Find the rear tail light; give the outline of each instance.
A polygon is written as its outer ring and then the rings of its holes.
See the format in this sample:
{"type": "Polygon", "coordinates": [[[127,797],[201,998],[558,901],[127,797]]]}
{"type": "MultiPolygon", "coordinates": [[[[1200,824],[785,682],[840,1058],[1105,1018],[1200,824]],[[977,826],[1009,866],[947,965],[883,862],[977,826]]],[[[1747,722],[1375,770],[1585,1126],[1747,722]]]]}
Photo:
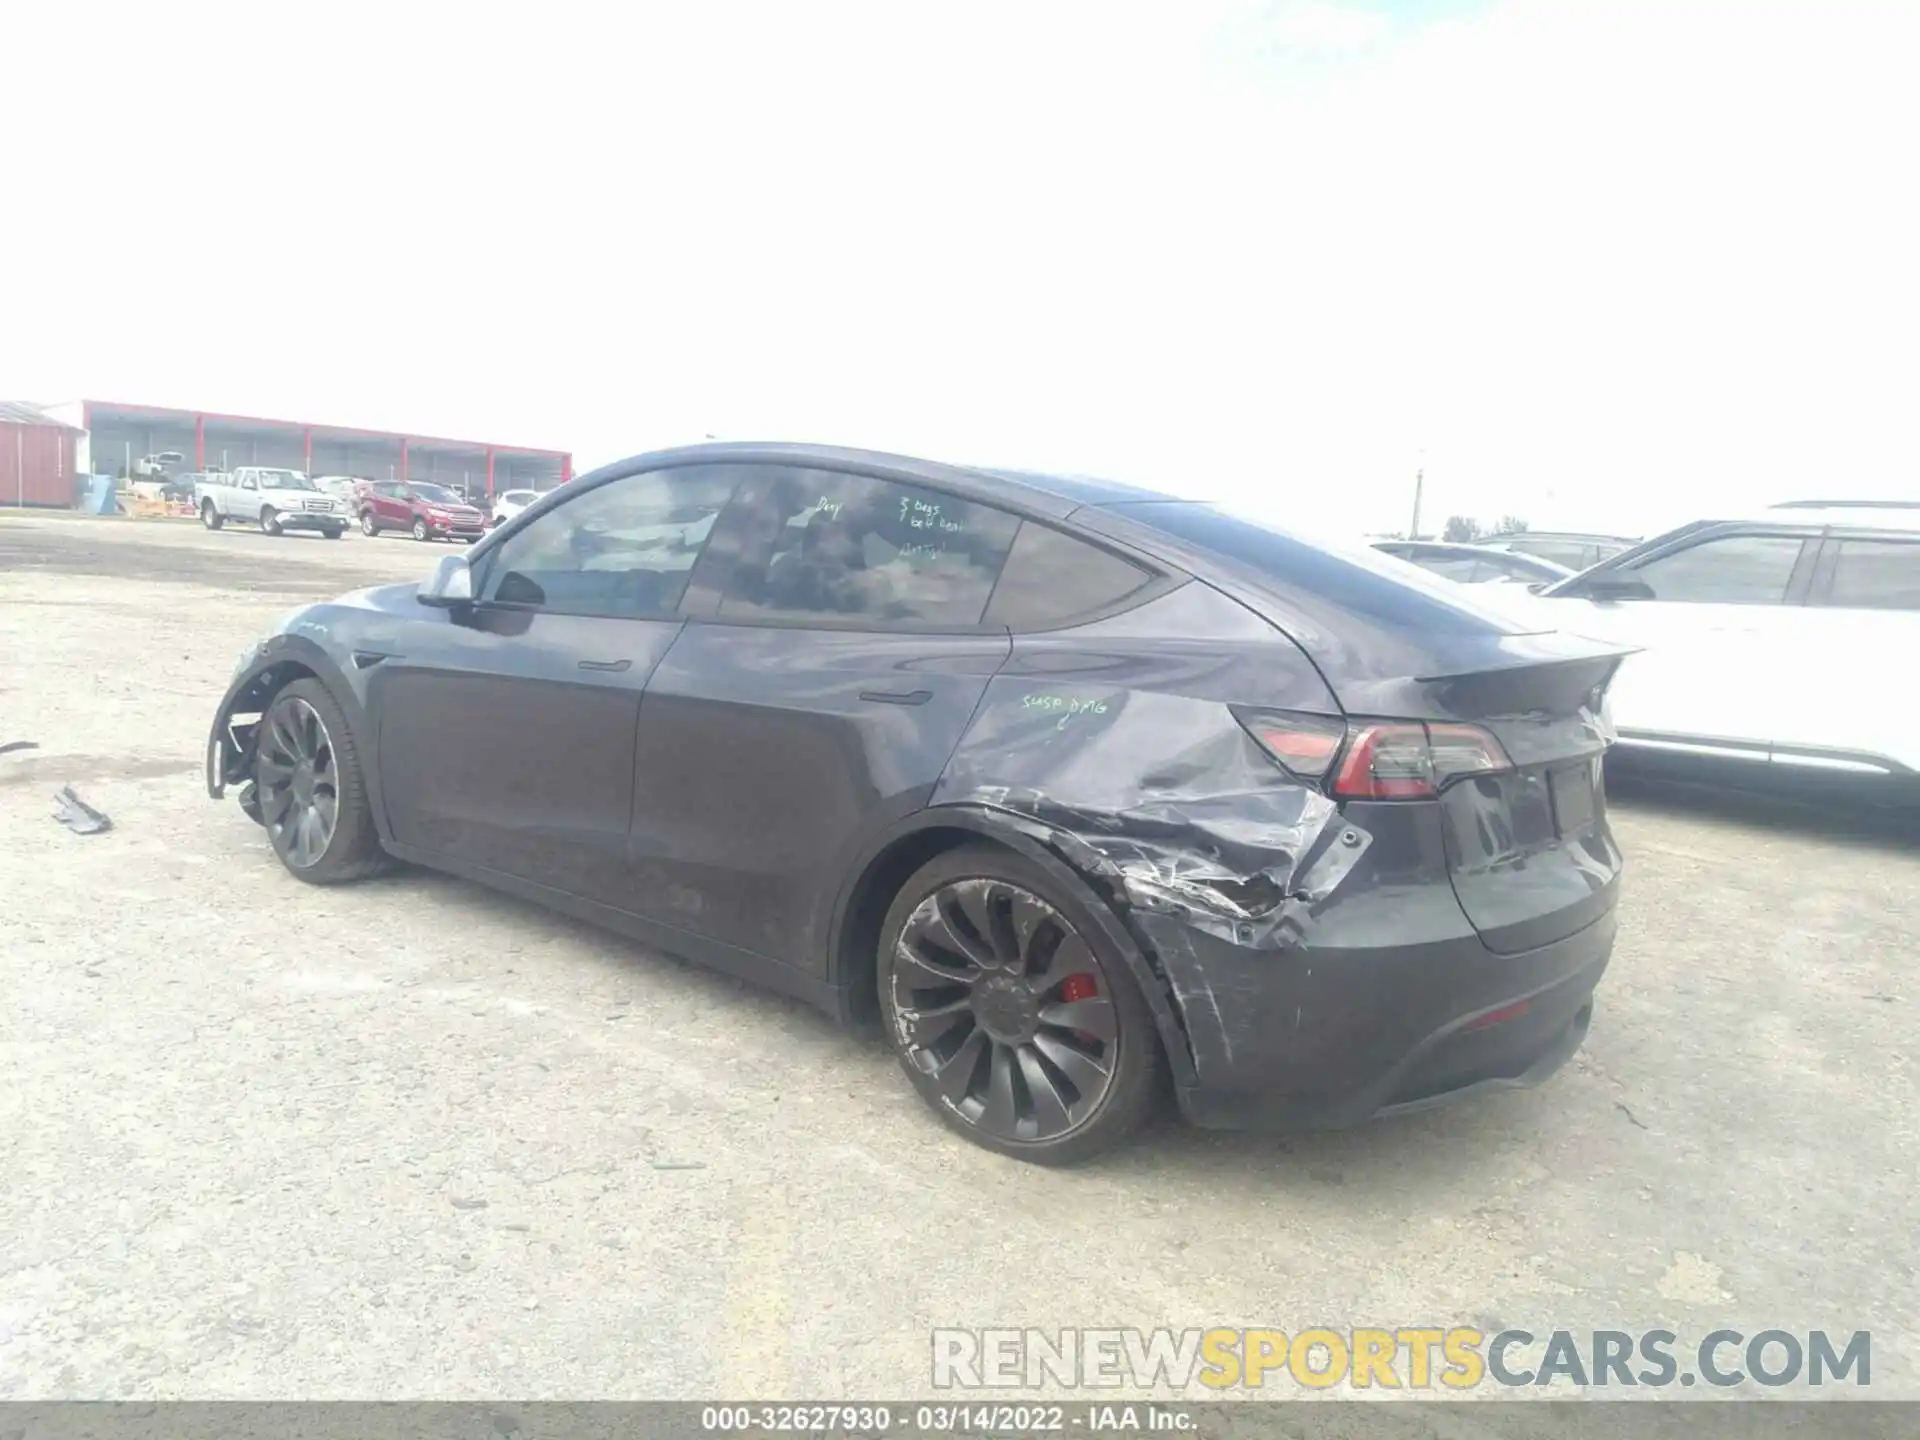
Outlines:
{"type": "Polygon", "coordinates": [[[1325,717],[1263,712],[1238,713],[1241,723],[1269,755],[1291,773],[1303,779],[1328,782],[1329,791],[1342,798],[1380,800],[1433,798],[1453,780],[1510,769],[1512,764],[1496,737],[1477,726],[1456,723],[1386,722],[1342,722],[1325,717]]]}
{"type": "Polygon", "coordinates": [[[1288,771],[1301,778],[1318,781],[1324,778],[1346,737],[1347,727],[1343,721],[1316,716],[1262,712],[1248,712],[1237,717],[1264,749],[1288,771]]]}

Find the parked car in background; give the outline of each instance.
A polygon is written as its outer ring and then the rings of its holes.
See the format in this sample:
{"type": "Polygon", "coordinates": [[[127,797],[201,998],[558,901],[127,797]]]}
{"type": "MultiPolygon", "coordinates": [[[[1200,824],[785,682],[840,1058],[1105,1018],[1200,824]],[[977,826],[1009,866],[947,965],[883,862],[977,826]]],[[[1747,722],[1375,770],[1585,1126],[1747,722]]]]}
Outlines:
{"type": "Polygon", "coordinates": [[[343,504],[320,491],[311,478],[297,470],[273,467],[243,466],[227,473],[205,475],[195,489],[195,503],[205,527],[217,531],[230,519],[256,524],[264,534],[279,535],[289,530],[315,530],[329,539],[339,539],[347,527],[349,514],[343,504]]]}
{"type": "Polygon", "coordinates": [[[1603,705],[1620,647],[1521,627],[1456,586],[1361,547],[1348,555],[1203,505],[1094,480],[983,470],[818,446],[719,444],[646,455],[596,471],[438,567],[431,582],[368,589],[297,613],[241,661],[208,735],[209,793],[233,786],[288,871],[314,884],[356,879],[397,856],[502,888],[802,998],[849,1022],[874,1017],[929,1108],[968,1139],[1021,1159],[1065,1163],[1121,1142],[1147,1117],[1167,1076],[1189,1118],[1206,1125],[1328,1126],[1545,1078],[1580,1046],[1613,941],[1620,865],[1602,792],[1603,705]]]}
{"type": "Polygon", "coordinates": [[[1500,532],[1476,539],[1473,543],[1482,547],[1536,556],[1578,572],[1619,554],[1639,543],[1638,538],[1575,532],[1527,531],[1500,532]]]}
{"type": "Polygon", "coordinates": [[[355,502],[362,532],[373,537],[385,530],[399,530],[409,532],[417,541],[460,539],[471,545],[486,533],[486,517],[450,488],[427,482],[407,481],[364,482],[360,484],[355,502]]]}
{"type": "Polygon", "coordinates": [[[500,493],[493,508],[490,526],[497,526],[517,515],[540,498],[542,492],[530,489],[513,489],[500,493]]]}
{"type": "Polygon", "coordinates": [[[161,487],[164,499],[194,501],[200,485],[211,482],[218,483],[224,479],[222,472],[183,472],[170,475],[163,481],[161,487]]]}
{"type": "Polygon", "coordinates": [[[143,456],[134,463],[131,479],[153,479],[169,476],[186,464],[185,456],[179,452],[163,451],[143,456]]]}
{"type": "Polygon", "coordinates": [[[1501,550],[1475,545],[1444,542],[1389,540],[1374,542],[1374,548],[1460,584],[1518,584],[1539,587],[1559,581],[1575,573],[1567,567],[1523,552],[1501,550]]]}
{"type": "Polygon", "coordinates": [[[1710,758],[1828,777],[1851,775],[1892,782],[1887,792],[1909,792],[1920,777],[1920,725],[1912,703],[1911,656],[1920,655],[1920,508],[1851,506],[1789,507],[1683,525],[1550,588],[1532,600],[1559,628],[1636,647],[1613,686],[1611,703],[1622,746],[1647,752],[1710,758]]]}
{"type": "Polygon", "coordinates": [[[358,477],[347,475],[324,475],[315,477],[315,485],[325,493],[342,502],[350,511],[354,510],[359,486],[367,482],[358,477]]]}

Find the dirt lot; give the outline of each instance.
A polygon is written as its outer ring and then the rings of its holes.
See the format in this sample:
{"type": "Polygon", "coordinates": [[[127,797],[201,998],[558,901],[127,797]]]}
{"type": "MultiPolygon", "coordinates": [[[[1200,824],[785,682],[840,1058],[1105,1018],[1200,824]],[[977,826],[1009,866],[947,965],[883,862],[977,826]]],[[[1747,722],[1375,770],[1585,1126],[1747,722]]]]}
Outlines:
{"type": "Polygon", "coordinates": [[[279,539],[165,523],[0,517],[0,739],[39,742],[0,765],[0,1397],[897,1396],[926,1393],[933,1325],[1480,1325],[1484,1327],[1872,1330],[1874,1395],[1917,1397],[1914,1236],[1920,1230],[1913,1066],[1920,858],[1911,838],[1760,808],[1629,794],[1615,808],[1632,869],[1619,947],[1585,1051],[1548,1087],[1342,1134],[1288,1139],[1164,1130],[1099,1168],[1047,1173],[972,1150],[937,1128],[877,1046],[843,1037],[816,1015],[475,887],[420,872],[333,891],[292,882],[236,807],[206,800],[199,775],[210,712],[240,648],[296,603],[357,585],[421,574],[445,550],[396,539],[279,539]],[[66,781],[114,817],[112,834],[82,839],[50,819],[51,792],[66,781]]]}

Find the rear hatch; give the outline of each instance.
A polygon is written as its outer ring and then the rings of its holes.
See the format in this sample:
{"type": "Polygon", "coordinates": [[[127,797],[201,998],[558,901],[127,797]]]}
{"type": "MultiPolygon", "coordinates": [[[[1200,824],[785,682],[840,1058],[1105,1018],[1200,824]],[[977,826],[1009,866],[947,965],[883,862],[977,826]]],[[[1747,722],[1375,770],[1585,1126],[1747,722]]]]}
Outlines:
{"type": "Polygon", "coordinates": [[[1396,739],[1426,737],[1441,808],[1449,872],[1461,907],[1489,950],[1512,954],[1565,938],[1602,917],[1614,902],[1622,860],[1607,822],[1601,759],[1613,736],[1604,712],[1605,691],[1627,649],[1530,626],[1528,618],[1477,603],[1469,589],[1370,551],[1344,552],[1240,519],[1208,505],[1150,501],[1082,509],[1073,520],[1118,540],[1141,542],[1204,570],[1209,580],[1289,635],[1313,660],[1347,716],[1350,737],[1340,765],[1352,758],[1369,721],[1421,722],[1389,727],[1381,764],[1396,739]],[[1443,763],[1450,750],[1470,759],[1452,768],[1443,763]],[[1492,737],[1497,749],[1477,745],[1476,732],[1492,737]]]}

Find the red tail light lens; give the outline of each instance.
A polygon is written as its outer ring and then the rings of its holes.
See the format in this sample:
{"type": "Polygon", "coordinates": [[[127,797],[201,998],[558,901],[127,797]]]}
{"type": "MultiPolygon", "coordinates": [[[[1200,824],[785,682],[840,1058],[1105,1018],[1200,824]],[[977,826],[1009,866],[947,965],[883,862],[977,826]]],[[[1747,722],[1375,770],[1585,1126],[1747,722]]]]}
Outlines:
{"type": "Polygon", "coordinates": [[[1510,761],[1494,736],[1474,725],[1400,723],[1362,724],[1355,727],[1332,784],[1333,793],[1344,798],[1379,799],[1433,798],[1449,782],[1469,775],[1491,773],[1510,768],[1510,761]]]}
{"type": "Polygon", "coordinates": [[[1236,714],[1242,724],[1269,754],[1291,773],[1304,779],[1318,781],[1324,778],[1346,738],[1347,728],[1343,721],[1319,716],[1250,711],[1236,714]]]}
{"type": "Polygon", "coordinates": [[[1332,784],[1333,792],[1347,798],[1387,799],[1432,797],[1436,792],[1425,726],[1416,724],[1370,724],[1357,728],[1332,784]]]}
{"type": "Polygon", "coordinates": [[[1346,722],[1322,716],[1236,709],[1236,717],[1263,749],[1288,772],[1306,781],[1327,782],[1330,792],[1344,799],[1431,799],[1451,781],[1471,775],[1492,773],[1511,768],[1511,762],[1496,737],[1478,726],[1454,723],[1388,722],[1346,722]]]}

